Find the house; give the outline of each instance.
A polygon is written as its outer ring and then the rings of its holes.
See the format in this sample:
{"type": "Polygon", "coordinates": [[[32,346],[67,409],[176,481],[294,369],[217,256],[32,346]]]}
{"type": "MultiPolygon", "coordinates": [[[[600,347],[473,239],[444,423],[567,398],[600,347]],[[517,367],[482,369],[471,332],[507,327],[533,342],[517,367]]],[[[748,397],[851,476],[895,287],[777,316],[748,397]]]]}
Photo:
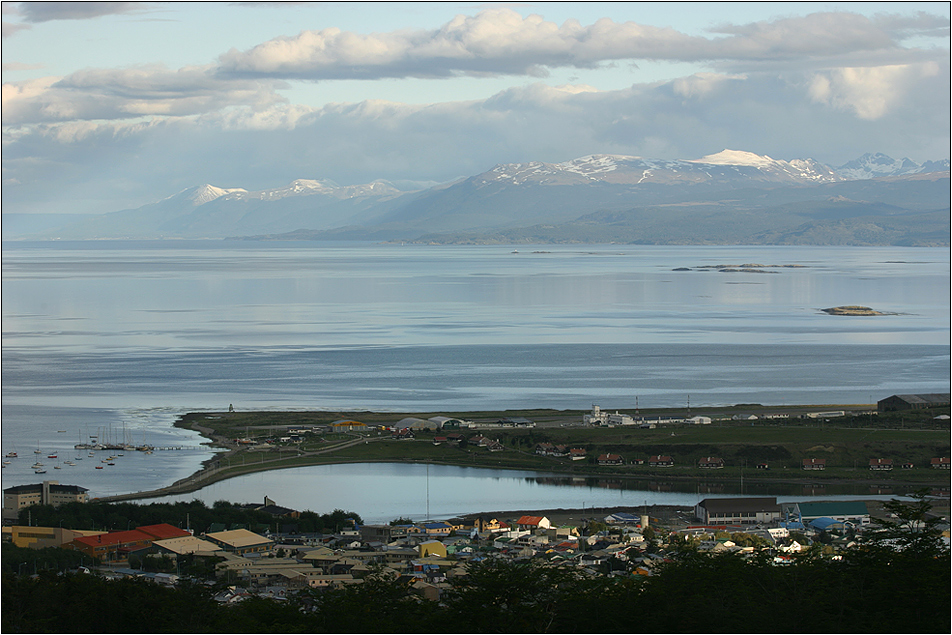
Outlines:
{"type": "Polygon", "coordinates": [[[931,394],[913,394],[893,395],[877,402],[877,408],[879,412],[910,410],[943,407],[950,407],[950,393],[939,394],[935,393],[931,394]]]}
{"type": "Polygon", "coordinates": [[[198,552],[212,552],[221,551],[221,546],[194,536],[185,536],[154,541],[153,545],[159,554],[168,554],[174,556],[192,554],[198,552]]]}
{"type": "Polygon", "coordinates": [[[622,456],[616,454],[608,453],[606,454],[602,454],[598,457],[597,461],[599,465],[622,465],[624,461],[622,456]]]}
{"type": "Polygon", "coordinates": [[[706,469],[720,469],[724,468],[724,460],[719,457],[705,457],[700,459],[698,464],[699,468],[706,469]]]}
{"type": "Polygon", "coordinates": [[[913,469],[915,465],[911,462],[903,462],[900,466],[901,469],[913,469]]]}
{"type": "Polygon", "coordinates": [[[428,535],[449,535],[453,528],[451,525],[445,522],[436,522],[432,523],[425,523],[421,525],[424,530],[424,533],[428,535]]]}
{"type": "Polygon", "coordinates": [[[569,456],[572,461],[585,460],[587,456],[586,450],[581,448],[574,448],[569,450],[569,456]]]}
{"type": "Polygon", "coordinates": [[[447,548],[443,543],[437,540],[422,541],[418,546],[418,558],[424,558],[434,556],[441,558],[447,558],[447,548]]]}
{"type": "Polygon", "coordinates": [[[869,459],[869,469],[875,471],[891,471],[893,468],[892,459],[876,458],[878,459],[869,459]]]}
{"type": "Polygon", "coordinates": [[[697,425],[708,425],[712,423],[712,418],[705,416],[695,416],[690,418],[685,422],[697,425]]]}
{"type": "Polygon", "coordinates": [[[670,467],[674,465],[673,457],[666,455],[657,455],[655,456],[649,457],[648,462],[649,466],[654,467],[670,467]]]}
{"type": "Polygon", "coordinates": [[[714,525],[745,524],[759,524],[773,522],[781,518],[781,507],[777,504],[776,497],[761,497],[757,498],[724,498],[704,499],[695,506],[695,516],[705,524],[714,525]]]}
{"type": "Polygon", "coordinates": [[[811,459],[802,459],[802,470],[825,470],[826,464],[826,459],[809,458],[811,459]]]}
{"type": "Polygon", "coordinates": [[[518,519],[516,524],[519,530],[526,531],[533,531],[537,529],[548,529],[551,525],[550,521],[546,517],[536,516],[523,516],[518,519]]]}
{"type": "Polygon", "coordinates": [[[765,462],[760,463],[756,464],[756,469],[769,470],[769,464],[765,462]]]}
{"type": "Polygon", "coordinates": [[[492,440],[494,441],[489,441],[486,445],[487,449],[491,452],[497,452],[505,450],[505,446],[497,440],[492,440]]]}
{"type": "Polygon", "coordinates": [[[364,432],[368,430],[368,426],[365,424],[357,421],[349,420],[339,420],[330,424],[330,428],[332,432],[364,432]]]}
{"type": "Polygon", "coordinates": [[[952,465],[949,457],[938,457],[931,459],[931,465],[932,469],[943,469],[948,470],[952,465]]]}
{"type": "Polygon", "coordinates": [[[276,518],[299,518],[301,513],[295,510],[278,505],[266,495],[263,500],[263,504],[256,504],[254,503],[242,505],[242,509],[260,511],[267,513],[276,518]]]}
{"type": "Polygon", "coordinates": [[[265,537],[245,529],[237,529],[220,532],[206,533],[204,538],[216,544],[225,551],[241,555],[252,553],[258,553],[270,551],[275,542],[265,537]]]}
{"type": "Polygon", "coordinates": [[[504,523],[500,523],[500,521],[495,518],[480,516],[474,519],[473,524],[474,528],[480,533],[491,532],[493,533],[501,531],[508,528],[504,523]]]}

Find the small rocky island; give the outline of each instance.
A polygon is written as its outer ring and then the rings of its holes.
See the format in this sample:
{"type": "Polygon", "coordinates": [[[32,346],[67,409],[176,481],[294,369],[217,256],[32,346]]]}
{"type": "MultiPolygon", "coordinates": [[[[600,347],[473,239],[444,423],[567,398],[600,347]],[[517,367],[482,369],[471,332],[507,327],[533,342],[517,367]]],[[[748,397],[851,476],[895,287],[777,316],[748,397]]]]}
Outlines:
{"type": "Polygon", "coordinates": [[[822,309],[822,311],[828,314],[833,315],[860,316],[875,316],[888,315],[885,313],[877,311],[869,307],[854,305],[846,305],[837,307],[822,309]]]}

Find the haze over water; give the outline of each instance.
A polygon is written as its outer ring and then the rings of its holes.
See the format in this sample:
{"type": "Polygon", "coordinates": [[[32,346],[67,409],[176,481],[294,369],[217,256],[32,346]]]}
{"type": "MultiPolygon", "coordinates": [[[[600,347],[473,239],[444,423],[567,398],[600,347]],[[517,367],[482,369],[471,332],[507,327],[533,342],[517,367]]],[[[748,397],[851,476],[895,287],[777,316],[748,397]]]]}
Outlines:
{"type": "MultiPolygon", "coordinates": [[[[703,407],[741,403],[786,404],[870,403],[896,393],[949,392],[949,249],[825,247],[542,246],[437,246],[168,241],[147,243],[6,243],[3,248],[3,450],[15,446],[21,457],[34,447],[70,449],[80,436],[110,425],[141,441],[189,449],[152,455],[139,469],[114,472],[84,470],[81,477],[57,473],[55,478],[89,487],[97,495],[161,487],[193,471],[208,452],[195,435],[169,428],[175,414],[191,410],[304,409],[430,412],[538,408],[587,409],[593,403],[621,411],[640,407],[703,407]],[[854,303],[897,315],[870,317],[831,317],[818,309],[854,303]],[[750,264],[803,266],[773,269],[776,273],[717,273],[697,266],[750,264]]],[[[38,479],[31,471],[12,465],[3,470],[4,486],[38,479]]]]}

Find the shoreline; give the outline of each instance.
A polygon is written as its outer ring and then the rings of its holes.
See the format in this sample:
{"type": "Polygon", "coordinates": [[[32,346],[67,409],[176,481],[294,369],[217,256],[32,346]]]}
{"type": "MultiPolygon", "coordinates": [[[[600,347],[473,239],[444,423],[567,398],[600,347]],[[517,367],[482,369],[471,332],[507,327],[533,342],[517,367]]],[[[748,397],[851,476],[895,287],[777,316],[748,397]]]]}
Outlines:
{"type": "MultiPolygon", "coordinates": [[[[332,458],[320,459],[321,455],[338,451],[354,445],[390,440],[382,437],[368,438],[355,434],[353,439],[319,450],[299,453],[295,456],[265,460],[240,466],[218,467],[223,459],[241,455],[248,456],[251,451],[230,443],[229,437],[217,434],[213,428],[201,424],[194,420],[188,421],[183,414],[175,421],[174,425],[197,433],[209,441],[203,443],[215,452],[214,456],[203,461],[200,468],[188,476],[169,485],[151,490],[99,497],[95,500],[109,502],[144,500],[193,492],[215,483],[240,476],[268,471],[320,465],[367,463],[437,464],[464,467],[517,470],[587,478],[616,478],[631,482],[656,480],[660,477],[672,481],[696,481],[701,477],[705,482],[724,483],[733,481],[736,477],[732,475],[719,475],[713,471],[707,472],[702,476],[671,473],[663,468],[638,474],[602,472],[570,465],[554,465],[542,469],[531,466],[504,466],[445,460],[395,459],[352,459],[332,458]]],[[[923,481],[875,478],[864,472],[862,477],[787,475],[765,478],[752,475],[743,479],[748,483],[762,485],[774,483],[784,485],[816,486],[849,484],[909,488],[949,488],[948,475],[943,474],[923,481]]],[[[827,405],[817,406],[795,406],[795,408],[831,408],[827,405]]],[[[399,417],[401,413],[385,413],[388,418],[399,417]]],[[[364,413],[369,415],[384,416],[384,413],[364,413]]]]}

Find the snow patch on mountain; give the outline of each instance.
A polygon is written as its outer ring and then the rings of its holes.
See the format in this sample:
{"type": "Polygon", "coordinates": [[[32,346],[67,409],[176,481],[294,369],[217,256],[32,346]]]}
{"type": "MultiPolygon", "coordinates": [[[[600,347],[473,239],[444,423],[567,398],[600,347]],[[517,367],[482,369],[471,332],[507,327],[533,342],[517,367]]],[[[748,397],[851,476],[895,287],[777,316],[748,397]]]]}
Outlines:
{"type": "Polygon", "coordinates": [[[767,156],[758,155],[750,152],[725,149],[720,152],[697,159],[687,161],[693,163],[700,163],[718,165],[735,165],[756,167],[760,168],[767,167],[774,167],[778,162],[767,156]]]}
{"type": "Polygon", "coordinates": [[[930,161],[921,165],[907,158],[899,159],[898,160],[881,153],[868,153],[837,168],[836,172],[844,178],[850,180],[864,180],[888,176],[898,176],[948,170],[949,166],[948,160],[937,162],[930,161]]]}
{"type": "MultiPolygon", "coordinates": [[[[247,191],[241,188],[221,188],[208,184],[204,184],[195,188],[186,197],[195,207],[199,206],[226,195],[240,193],[247,193],[247,191]]],[[[182,194],[190,191],[185,190],[182,194]]]]}

